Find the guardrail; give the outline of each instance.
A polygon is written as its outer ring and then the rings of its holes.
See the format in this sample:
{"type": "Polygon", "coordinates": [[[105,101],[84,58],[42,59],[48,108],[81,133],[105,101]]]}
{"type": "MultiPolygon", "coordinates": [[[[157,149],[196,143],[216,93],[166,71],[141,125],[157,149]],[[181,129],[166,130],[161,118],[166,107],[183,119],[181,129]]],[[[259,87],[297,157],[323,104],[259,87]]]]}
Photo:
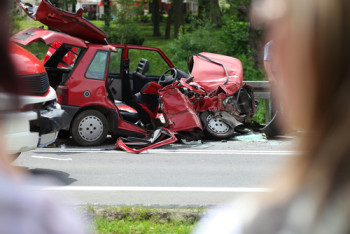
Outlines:
{"type": "Polygon", "coordinates": [[[243,81],[254,88],[254,95],[255,99],[263,99],[265,102],[265,117],[266,123],[270,121],[271,120],[270,111],[270,102],[271,96],[270,85],[268,81],[243,81]]]}

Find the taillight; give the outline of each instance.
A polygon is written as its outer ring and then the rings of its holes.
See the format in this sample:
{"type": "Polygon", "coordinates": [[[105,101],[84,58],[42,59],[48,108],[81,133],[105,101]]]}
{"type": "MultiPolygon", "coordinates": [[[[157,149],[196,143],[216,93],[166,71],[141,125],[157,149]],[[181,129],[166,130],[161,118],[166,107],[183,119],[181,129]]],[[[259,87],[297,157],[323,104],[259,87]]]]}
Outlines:
{"type": "Polygon", "coordinates": [[[68,105],[68,87],[64,85],[59,85],[56,90],[58,103],[65,105],[68,105]]]}

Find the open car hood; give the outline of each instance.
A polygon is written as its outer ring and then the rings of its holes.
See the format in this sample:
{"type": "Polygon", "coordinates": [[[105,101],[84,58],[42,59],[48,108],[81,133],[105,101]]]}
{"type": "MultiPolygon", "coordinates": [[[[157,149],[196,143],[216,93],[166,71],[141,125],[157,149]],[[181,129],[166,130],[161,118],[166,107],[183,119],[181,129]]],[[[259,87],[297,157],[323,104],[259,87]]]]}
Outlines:
{"type": "Polygon", "coordinates": [[[232,95],[242,86],[243,80],[243,70],[241,61],[235,58],[227,56],[211,53],[203,52],[199,54],[193,54],[192,58],[189,62],[189,66],[191,74],[194,78],[193,81],[197,83],[202,87],[209,93],[216,89],[220,86],[228,95],[232,95]]]}
{"type": "Polygon", "coordinates": [[[107,44],[106,38],[107,34],[103,31],[87,20],[82,17],[83,9],[80,9],[75,13],[68,12],[57,8],[48,0],[42,0],[39,6],[35,6],[29,3],[24,3],[20,0],[17,0],[18,3],[31,18],[42,23],[50,28],[64,33],[69,35],[83,39],[92,43],[107,44]]]}
{"type": "Polygon", "coordinates": [[[21,45],[26,46],[40,40],[42,40],[48,45],[54,42],[61,42],[63,43],[85,48],[87,47],[84,41],[81,39],[67,35],[65,34],[52,31],[39,28],[29,28],[19,32],[11,37],[11,41],[15,42],[21,45]]]}

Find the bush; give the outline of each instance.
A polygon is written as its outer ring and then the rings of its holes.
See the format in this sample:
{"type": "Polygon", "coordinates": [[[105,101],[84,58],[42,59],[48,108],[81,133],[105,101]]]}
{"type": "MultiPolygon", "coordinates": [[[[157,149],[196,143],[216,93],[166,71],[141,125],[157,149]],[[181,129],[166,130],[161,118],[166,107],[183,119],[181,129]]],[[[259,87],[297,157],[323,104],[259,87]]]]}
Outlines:
{"type": "Polygon", "coordinates": [[[219,40],[219,34],[210,27],[205,27],[188,34],[180,35],[179,38],[169,45],[169,49],[172,55],[171,60],[182,70],[187,71],[187,67],[186,62],[187,56],[191,53],[209,52],[223,54],[225,51],[224,47],[224,43],[219,40]]]}
{"type": "Polygon", "coordinates": [[[182,70],[187,71],[187,66],[186,62],[187,56],[191,53],[209,52],[221,54],[231,56],[241,60],[243,68],[244,80],[262,80],[264,73],[261,69],[255,69],[253,58],[247,55],[247,50],[248,43],[246,43],[246,46],[240,48],[238,42],[229,41],[224,37],[222,35],[220,31],[216,30],[209,26],[205,27],[197,30],[192,33],[188,33],[184,35],[180,35],[178,39],[169,46],[169,49],[172,55],[171,60],[176,64],[178,68],[182,70]],[[233,50],[232,46],[233,44],[236,44],[233,50]],[[236,54],[234,50],[238,52],[236,54]]]}
{"type": "Polygon", "coordinates": [[[138,30],[135,30],[136,25],[129,25],[129,24],[125,26],[123,25],[117,25],[116,27],[104,28],[104,30],[107,34],[108,35],[107,39],[109,43],[126,44],[138,45],[142,45],[145,39],[138,30]]]}
{"type": "Polygon", "coordinates": [[[137,18],[138,21],[141,22],[145,23],[150,22],[151,22],[152,16],[152,14],[141,14],[143,15],[138,15],[137,18]]]}
{"type": "Polygon", "coordinates": [[[229,54],[235,55],[236,54],[249,55],[250,53],[249,42],[249,23],[245,22],[238,22],[231,19],[228,19],[224,21],[224,25],[222,29],[221,40],[225,41],[226,47],[226,53],[229,54]]]}
{"type": "Polygon", "coordinates": [[[244,54],[236,56],[236,58],[241,60],[243,68],[243,72],[244,80],[255,81],[259,81],[263,80],[264,76],[264,71],[261,69],[256,69],[252,58],[247,56],[244,54]]]}

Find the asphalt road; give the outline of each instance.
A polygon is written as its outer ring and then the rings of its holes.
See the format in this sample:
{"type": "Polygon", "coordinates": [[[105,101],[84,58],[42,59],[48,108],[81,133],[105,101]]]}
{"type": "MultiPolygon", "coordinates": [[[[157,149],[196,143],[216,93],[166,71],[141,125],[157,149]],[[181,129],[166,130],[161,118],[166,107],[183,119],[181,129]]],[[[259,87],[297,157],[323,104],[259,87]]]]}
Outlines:
{"type": "Polygon", "coordinates": [[[209,206],[227,202],[245,194],[268,192],[267,181],[275,176],[280,165],[294,155],[289,149],[291,144],[289,140],[277,141],[268,141],[257,135],[252,135],[235,141],[217,142],[206,142],[202,144],[175,144],[136,155],[114,150],[112,139],[101,147],[88,148],[78,147],[70,140],[58,141],[55,148],[46,148],[24,153],[14,162],[14,166],[19,167],[36,176],[50,177],[60,182],[60,185],[50,186],[42,183],[40,189],[52,191],[55,195],[73,197],[77,205],[114,205],[173,206],[181,207],[192,206],[209,206]]]}

